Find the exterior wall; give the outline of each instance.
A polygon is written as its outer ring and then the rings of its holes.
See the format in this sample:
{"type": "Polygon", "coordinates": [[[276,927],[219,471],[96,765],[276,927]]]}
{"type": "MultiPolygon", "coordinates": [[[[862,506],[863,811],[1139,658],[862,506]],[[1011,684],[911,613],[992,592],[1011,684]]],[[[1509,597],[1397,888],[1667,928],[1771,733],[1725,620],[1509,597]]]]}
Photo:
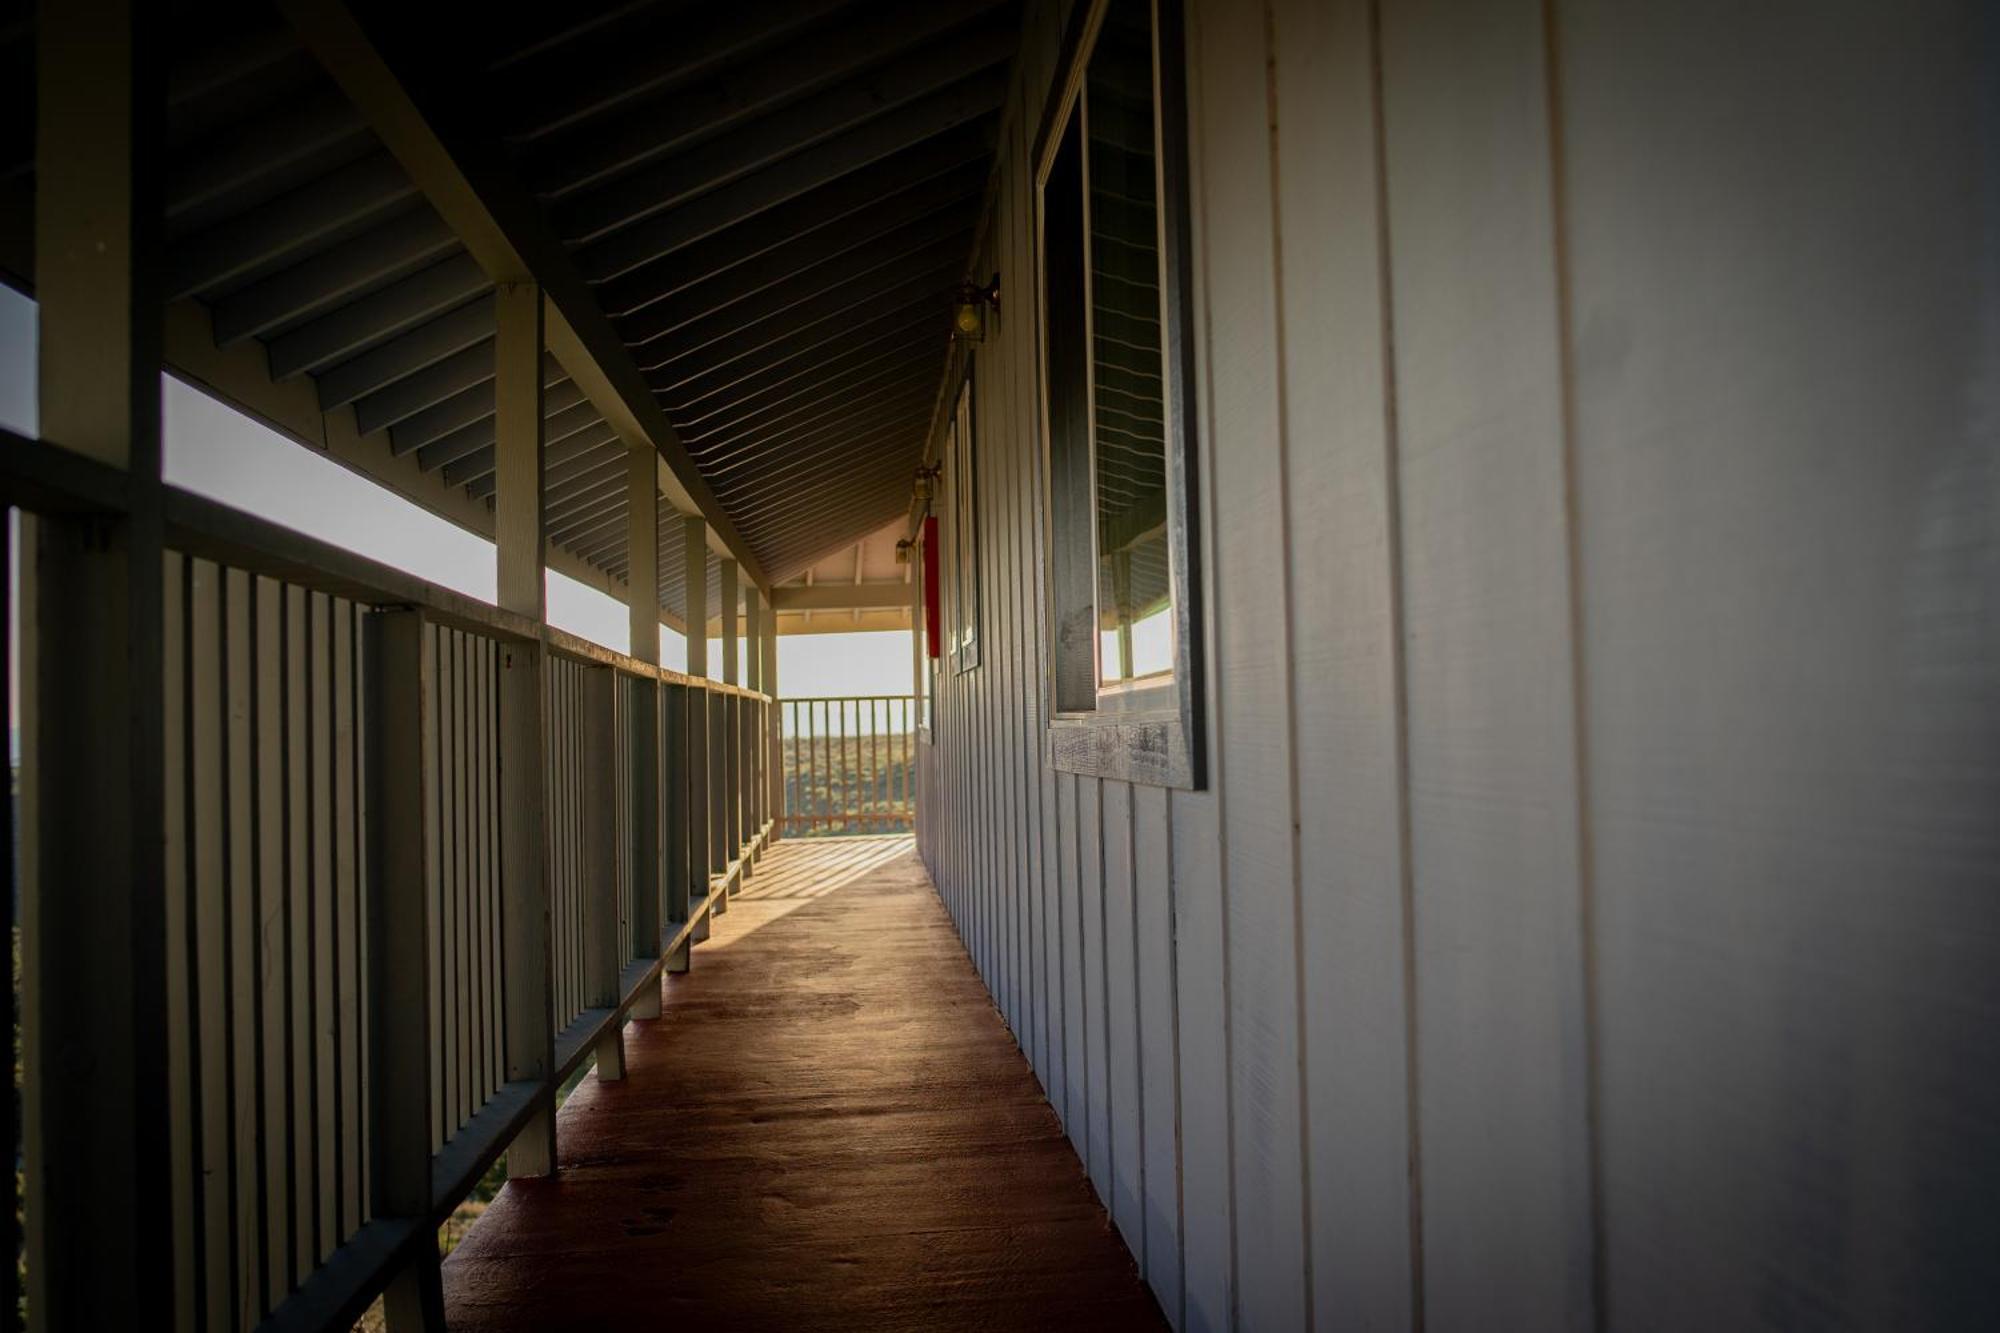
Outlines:
{"type": "Polygon", "coordinates": [[[1002,272],[1007,302],[976,362],[984,664],[938,680],[934,744],[922,752],[920,846],[968,947],[1168,1316],[1181,1328],[1960,1327],[2000,1321],[1989,1273],[2000,1162],[2000,221],[2000,17],[1970,0],[1766,5],[1420,0],[1189,1],[1210,784],[1191,793],[1057,774],[1045,762],[1031,152],[1064,15],[1032,6],[988,236],[971,272],[1002,272]]]}

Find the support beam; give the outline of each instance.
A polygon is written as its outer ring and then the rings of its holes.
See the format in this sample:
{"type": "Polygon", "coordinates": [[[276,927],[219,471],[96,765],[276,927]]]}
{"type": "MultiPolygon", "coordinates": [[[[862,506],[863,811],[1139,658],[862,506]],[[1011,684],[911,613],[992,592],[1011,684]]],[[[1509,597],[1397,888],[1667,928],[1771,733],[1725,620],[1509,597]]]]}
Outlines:
{"type": "Polygon", "coordinates": [[[497,588],[499,605],[539,621],[545,619],[544,530],[545,519],[541,454],[543,385],[540,370],[543,340],[543,303],[534,284],[522,282],[502,287],[496,293],[495,383],[497,588]]]}
{"type": "MultiPolygon", "coordinates": [[[[616,672],[606,665],[583,670],[582,711],[584,764],[581,804],[584,819],[583,854],[583,968],[586,1006],[615,1008],[622,998],[620,984],[621,958],[617,876],[616,780],[613,768],[617,755],[614,692],[619,686],[616,672]]],[[[596,1042],[596,1074],[600,1081],[622,1081],[625,1072],[621,1021],[608,1024],[596,1042]]]]}
{"type": "MultiPolygon", "coordinates": [[[[426,769],[436,751],[434,639],[420,610],[392,610],[368,617],[365,712],[372,721],[366,789],[371,831],[367,895],[368,949],[367,976],[372,1057],[369,1086],[371,1193],[377,1216],[421,1220],[426,1235],[431,1211],[432,1048],[427,1024],[411,1020],[429,1005],[431,948],[426,886],[427,846],[433,836],[426,769]]],[[[445,1329],[437,1246],[419,1246],[410,1263],[400,1267],[384,1295],[385,1314],[395,1332],[445,1329]]]]}
{"type": "MultiPolygon", "coordinates": [[[[543,713],[545,668],[540,647],[522,645],[502,652],[501,761],[503,940],[508,1079],[547,1080],[555,1068],[545,822],[543,713]]],[[[542,412],[543,301],[532,282],[503,285],[495,294],[496,464],[495,522],[498,595],[501,608],[541,621],[545,618],[544,503],[540,447],[542,412]]],[[[556,1163],[553,1097],[544,1091],[537,1108],[507,1151],[509,1177],[550,1175],[556,1163]]]]}
{"type": "Polygon", "coordinates": [[[707,552],[705,522],[697,516],[682,516],[683,550],[684,606],[687,625],[687,673],[698,679],[707,677],[709,670],[709,648],[706,628],[710,613],[707,592],[707,552]]]}
{"type": "Polygon", "coordinates": [[[772,589],[772,601],[775,609],[779,611],[877,610],[900,609],[910,606],[911,586],[905,581],[870,581],[851,584],[821,584],[810,586],[783,586],[772,589]]]}
{"type": "MultiPolygon", "coordinates": [[[[663,931],[674,934],[688,920],[697,896],[691,795],[692,760],[690,746],[694,731],[690,724],[691,696],[698,692],[684,685],[666,685],[662,690],[661,748],[666,761],[662,766],[660,799],[663,872],[663,931]]],[[[689,945],[684,941],[664,961],[665,972],[684,973],[690,966],[689,945]]]]}
{"type": "MultiPolygon", "coordinates": [[[[761,823],[761,764],[762,704],[752,700],[743,700],[741,710],[741,724],[736,751],[742,758],[743,770],[739,802],[742,809],[742,838],[753,843],[761,823]]],[[[762,631],[761,599],[758,589],[753,585],[744,590],[743,636],[744,685],[751,690],[759,690],[762,673],[761,635],[762,631]]],[[[745,878],[751,877],[754,854],[746,861],[745,878]]]]}
{"type": "MultiPolygon", "coordinates": [[[[688,869],[691,894],[697,901],[708,894],[709,876],[719,869],[716,858],[719,846],[711,821],[711,698],[709,690],[698,685],[688,688],[686,718],[688,869]]],[[[709,674],[706,523],[698,516],[683,517],[683,570],[688,674],[699,682],[709,674]]],[[[708,923],[704,917],[692,932],[696,940],[707,939],[708,923]]]]}
{"type": "MultiPolygon", "coordinates": [[[[715,768],[719,784],[715,826],[723,867],[738,856],[743,843],[741,812],[741,767],[738,734],[740,723],[740,699],[734,695],[722,695],[716,699],[716,715],[712,722],[712,745],[717,758],[715,768]]],[[[740,684],[739,607],[738,570],[733,560],[719,560],[719,650],[721,654],[721,677],[725,684],[740,684]]]]}
{"type": "Polygon", "coordinates": [[[722,656],[721,667],[721,679],[728,684],[740,684],[739,614],[740,598],[737,567],[734,561],[724,559],[719,562],[719,648],[722,656]]]}
{"type": "Polygon", "coordinates": [[[761,640],[763,659],[760,687],[772,700],[767,709],[767,754],[764,817],[769,826],[769,839],[777,840],[782,811],[782,721],[777,664],[777,611],[774,603],[766,601],[762,610],[764,630],[761,640]]]}
{"type": "MultiPolygon", "coordinates": [[[[663,859],[661,779],[661,685],[656,681],[634,679],[627,683],[630,768],[628,817],[633,950],[638,959],[657,955],[668,915],[663,897],[666,871],[663,859]]],[[[657,457],[649,442],[641,441],[627,445],[627,586],[630,656],[657,666],[660,655],[660,613],[658,594],[659,510],[656,477],[657,457]]],[[[661,990],[656,986],[635,1000],[630,1012],[633,1019],[657,1019],[661,1010],[661,990]]]]}
{"type": "Polygon", "coordinates": [[[151,54],[165,49],[152,6],[115,0],[82,0],[38,9],[36,248],[41,432],[46,439],[128,473],[123,512],[24,520],[22,703],[30,711],[23,762],[24,1002],[29,1307],[38,1328],[127,1328],[170,1322],[176,1309],[164,858],[163,585],[160,426],[160,249],[163,82],[151,54]]]}
{"type": "Polygon", "coordinates": [[[911,628],[910,610],[906,607],[888,610],[860,611],[830,617],[822,612],[818,619],[808,622],[811,612],[785,612],[781,621],[780,635],[787,638],[803,635],[866,632],[901,632],[911,628]]]}
{"type": "Polygon", "coordinates": [[[628,582],[632,591],[628,599],[631,656],[657,666],[660,655],[660,611],[657,594],[659,537],[659,510],[656,477],[656,452],[644,441],[627,444],[628,582]]]}

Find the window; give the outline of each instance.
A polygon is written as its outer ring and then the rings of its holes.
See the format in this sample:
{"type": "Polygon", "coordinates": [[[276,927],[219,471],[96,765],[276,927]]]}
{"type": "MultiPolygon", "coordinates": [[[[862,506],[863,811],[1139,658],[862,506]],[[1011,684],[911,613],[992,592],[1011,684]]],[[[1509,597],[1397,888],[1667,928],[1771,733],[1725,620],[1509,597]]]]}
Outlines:
{"type": "Polygon", "coordinates": [[[980,592],[972,379],[969,367],[957,398],[951,431],[949,476],[951,493],[953,625],[947,642],[955,669],[962,672],[979,664],[980,592]]]}
{"type": "Polygon", "coordinates": [[[1183,331],[1188,274],[1178,15],[1171,0],[1101,0],[1082,7],[1069,39],[1071,58],[1037,152],[1045,441],[1047,459],[1053,762],[1067,770],[1173,786],[1200,786],[1198,640],[1195,591],[1188,352],[1183,331]]]}

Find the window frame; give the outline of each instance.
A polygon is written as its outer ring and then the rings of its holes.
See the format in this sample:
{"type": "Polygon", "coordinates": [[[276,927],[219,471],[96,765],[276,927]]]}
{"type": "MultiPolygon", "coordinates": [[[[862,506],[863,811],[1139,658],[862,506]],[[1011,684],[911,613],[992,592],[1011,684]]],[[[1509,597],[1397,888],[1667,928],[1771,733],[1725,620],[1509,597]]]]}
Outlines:
{"type": "Polygon", "coordinates": [[[915,563],[912,636],[917,665],[914,686],[917,692],[920,737],[927,744],[935,744],[934,719],[941,657],[931,653],[929,598],[939,596],[939,623],[943,622],[942,586],[942,579],[941,551],[937,577],[930,575],[932,551],[939,541],[942,525],[926,521],[932,517],[928,512],[918,520],[911,556],[915,563]]]}
{"type": "MultiPolygon", "coordinates": [[[[1090,185],[1085,87],[1096,38],[1112,0],[1079,4],[1065,34],[1058,81],[1045,108],[1033,155],[1037,382],[1044,542],[1043,632],[1052,658],[1044,686],[1050,763],[1061,771],[1179,789],[1200,789],[1205,785],[1203,704],[1205,689],[1199,568],[1199,537],[1191,303],[1193,264],[1189,229],[1185,49],[1179,0],[1150,0],[1154,49],[1153,88],[1161,279],[1161,323],[1167,526],[1174,643],[1172,675],[1104,682],[1093,591],[1090,643],[1093,708],[1066,707],[1058,695],[1060,639],[1062,548],[1067,532],[1056,531],[1054,431],[1050,387],[1046,189],[1073,120],[1078,124],[1080,188],[1086,216],[1090,185]]],[[[1089,486],[1082,502],[1090,516],[1090,548],[1097,552],[1097,471],[1094,406],[1086,405],[1089,486]]],[[[1089,347],[1091,323],[1089,231],[1084,227],[1083,339],[1089,347]]],[[[1087,404],[1094,404],[1094,368],[1086,376],[1087,404]]]]}
{"type": "Polygon", "coordinates": [[[980,532],[978,508],[976,399],[973,378],[973,358],[968,355],[953,400],[953,412],[948,436],[949,462],[947,467],[950,573],[945,581],[950,589],[951,624],[946,633],[947,655],[955,675],[978,668],[981,658],[981,620],[982,610],[980,532]]]}

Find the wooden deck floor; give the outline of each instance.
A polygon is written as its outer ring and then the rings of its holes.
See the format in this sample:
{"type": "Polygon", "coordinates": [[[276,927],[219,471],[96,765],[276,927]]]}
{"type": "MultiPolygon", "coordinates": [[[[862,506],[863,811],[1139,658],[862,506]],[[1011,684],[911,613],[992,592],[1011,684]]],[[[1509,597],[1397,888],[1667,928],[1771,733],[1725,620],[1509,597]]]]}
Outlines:
{"type": "Polygon", "coordinates": [[[453,1330],[800,1329],[1158,1329],[1165,1326],[1032,1075],[992,1006],[906,837],[779,843],[697,952],[691,974],[667,979],[663,1017],[627,1028],[628,1079],[609,1085],[588,1077],[561,1111],[562,1172],[552,1181],[511,1182],[444,1267],[453,1330]]]}

